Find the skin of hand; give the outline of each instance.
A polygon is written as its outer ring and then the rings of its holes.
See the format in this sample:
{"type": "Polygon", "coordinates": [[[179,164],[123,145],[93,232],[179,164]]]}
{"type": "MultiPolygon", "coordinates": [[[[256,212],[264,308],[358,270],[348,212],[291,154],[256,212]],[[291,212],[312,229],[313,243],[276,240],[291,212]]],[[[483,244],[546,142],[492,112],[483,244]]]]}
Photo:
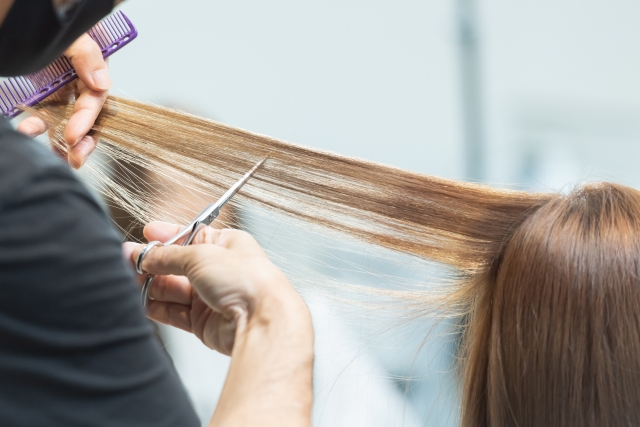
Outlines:
{"type": "MultiPolygon", "coordinates": [[[[81,167],[95,148],[97,143],[97,139],[87,134],[91,129],[107,98],[109,89],[112,85],[106,61],[103,58],[99,46],[87,34],[83,34],[66,50],[64,55],[70,60],[78,74],[77,91],[74,113],[70,118],[65,129],[65,139],[69,147],[68,156],[69,164],[76,169],[81,167]]],[[[36,117],[29,117],[20,123],[17,130],[31,137],[38,136],[47,130],[46,124],[40,119],[36,117]]]]}
{"type": "MultiPolygon", "coordinates": [[[[225,385],[210,425],[215,426],[310,426],[312,395],[313,331],[309,312],[304,302],[281,271],[273,265],[256,241],[247,233],[235,230],[206,227],[197,234],[192,245],[185,247],[176,245],[152,248],[146,255],[142,266],[145,271],[157,275],[149,290],[148,315],[151,319],[194,333],[206,346],[231,356],[231,365],[225,385]]],[[[154,221],[144,228],[145,237],[150,240],[166,241],[180,230],[179,226],[154,221]]],[[[127,242],[124,246],[125,257],[134,262],[144,245],[127,242]]]]}

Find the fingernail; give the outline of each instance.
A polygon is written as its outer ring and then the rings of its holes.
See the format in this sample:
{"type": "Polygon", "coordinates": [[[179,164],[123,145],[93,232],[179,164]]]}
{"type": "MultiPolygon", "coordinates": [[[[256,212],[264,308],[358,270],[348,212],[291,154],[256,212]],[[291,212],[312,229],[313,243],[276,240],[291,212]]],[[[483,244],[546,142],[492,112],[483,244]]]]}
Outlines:
{"type": "Polygon", "coordinates": [[[92,137],[86,136],[80,139],[83,142],[74,147],[74,148],[70,153],[69,159],[75,169],[78,169],[82,167],[91,153],[92,153],[95,147],[92,137]]]}
{"type": "Polygon", "coordinates": [[[84,137],[85,136],[80,136],[82,137],[77,138],[73,144],[70,146],[72,147],[77,145],[84,137]]]}
{"type": "Polygon", "coordinates": [[[77,170],[78,169],[83,165],[84,161],[81,155],[79,156],[77,153],[70,151],[68,153],[68,161],[71,167],[77,170]]]}
{"type": "Polygon", "coordinates": [[[97,89],[104,90],[108,90],[112,84],[108,70],[108,69],[104,68],[96,71],[92,74],[93,82],[97,89]]]}
{"type": "Polygon", "coordinates": [[[82,160],[77,158],[70,153],[69,152],[67,160],[69,164],[72,168],[77,170],[78,169],[82,166],[82,160]]]}

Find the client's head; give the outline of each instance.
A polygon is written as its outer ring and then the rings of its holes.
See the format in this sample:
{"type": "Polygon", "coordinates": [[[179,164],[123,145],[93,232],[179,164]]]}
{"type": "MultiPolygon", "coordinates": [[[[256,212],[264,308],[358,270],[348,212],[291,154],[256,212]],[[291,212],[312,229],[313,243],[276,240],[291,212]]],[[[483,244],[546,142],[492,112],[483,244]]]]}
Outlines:
{"type": "Polygon", "coordinates": [[[466,337],[467,355],[464,383],[463,426],[600,426],[623,426],[640,425],[640,193],[630,188],[611,184],[591,184],[578,189],[568,196],[558,196],[530,215],[513,233],[481,282],[485,291],[475,302],[466,337]]]}

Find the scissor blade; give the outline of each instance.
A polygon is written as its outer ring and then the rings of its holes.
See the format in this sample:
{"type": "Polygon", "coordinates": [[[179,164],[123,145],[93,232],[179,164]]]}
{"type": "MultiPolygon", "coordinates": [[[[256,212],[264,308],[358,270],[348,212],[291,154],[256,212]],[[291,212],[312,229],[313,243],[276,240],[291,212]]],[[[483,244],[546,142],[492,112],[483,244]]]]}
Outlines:
{"type": "Polygon", "coordinates": [[[221,208],[226,204],[255,173],[264,163],[267,159],[264,159],[257,164],[238,181],[218,200],[208,206],[188,225],[164,244],[167,245],[175,244],[179,240],[187,236],[189,236],[185,242],[189,241],[194,236],[201,224],[206,225],[210,225],[217,217],[221,208]]]}
{"type": "Polygon", "coordinates": [[[259,162],[239,180],[228,190],[224,193],[222,197],[206,209],[202,218],[201,222],[208,225],[219,215],[219,211],[248,181],[265,162],[268,159],[264,159],[259,162]]]}

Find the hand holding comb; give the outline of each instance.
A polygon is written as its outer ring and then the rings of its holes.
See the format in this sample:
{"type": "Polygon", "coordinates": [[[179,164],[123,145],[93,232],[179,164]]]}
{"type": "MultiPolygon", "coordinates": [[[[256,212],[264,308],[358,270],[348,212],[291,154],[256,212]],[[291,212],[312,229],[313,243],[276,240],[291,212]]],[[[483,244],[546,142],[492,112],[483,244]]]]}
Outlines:
{"type": "MultiPolygon", "coordinates": [[[[0,83],[0,113],[8,118],[13,118],[21,113],[20,105],[32,106],[54,93],[59,89],[77,78],[77,74],[71,63],[65,56],[62,56],[42,70],[35,73],[19,77],[12,77],[0,83]]],[[[123,12],[119,11],[99,22],[86,33],[99,45],[104,59],[108,57],[135,39],[138,33],[133,25],[123,12]]]]}

